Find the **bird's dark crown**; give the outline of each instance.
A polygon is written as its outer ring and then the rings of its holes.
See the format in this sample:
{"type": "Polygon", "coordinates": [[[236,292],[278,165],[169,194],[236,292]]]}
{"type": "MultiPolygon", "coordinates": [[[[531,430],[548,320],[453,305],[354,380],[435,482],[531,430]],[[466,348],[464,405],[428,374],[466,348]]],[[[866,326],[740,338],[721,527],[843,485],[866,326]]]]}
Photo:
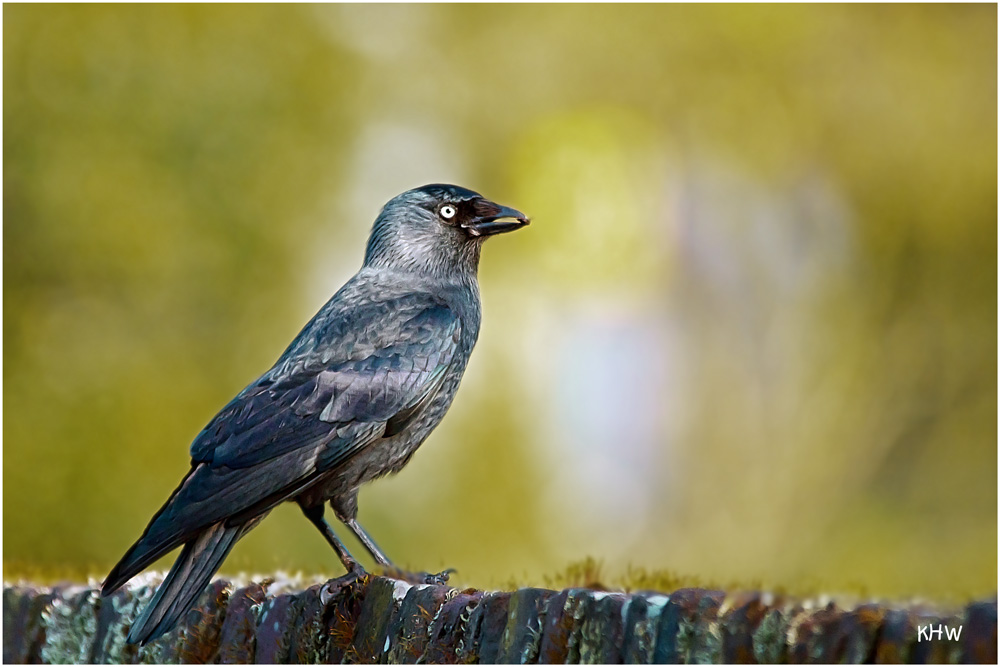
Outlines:
{"type": "Polygon", "coordinates": [[[463,187],[449,184],[429,184],[415,189],[408,192],[423,194],[435,199],[442,200],[465,201],[483,197],[478,193],[463,187]]]}

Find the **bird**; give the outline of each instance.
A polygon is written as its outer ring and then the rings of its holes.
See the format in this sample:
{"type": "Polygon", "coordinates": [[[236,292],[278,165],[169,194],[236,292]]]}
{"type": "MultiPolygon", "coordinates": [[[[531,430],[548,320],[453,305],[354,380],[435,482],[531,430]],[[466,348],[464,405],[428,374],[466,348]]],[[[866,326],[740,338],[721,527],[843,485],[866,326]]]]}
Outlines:
{"type": "Polygon", "coordinates": [[[366,572],[326,521],[323,508],[328,501],[336,518],[354,534],[380,567],[396,567],[357,520],[359,490],[364,484],[402,469],[444,416],[453,401],[480,331],[481,305],[477,273],[483,242],[492,236],[522,228],[531,222],[521,211],[494,203],[470,189],[448,184],[432,184],[409,190],[388,201],[374,221],[361,267],[310,320],[270,368],[241,391],[197,434],[190,447],[191,469],[139,537],[110,572],[102,586],[102,596],[108,596],[169,551],[184,547],[154,595],[130,627],[127,642],[144,645],[169,631],[194,603],[235,544],[281,502],[294,501],[327,541],[350,574],[361,576],[366,572]]]}

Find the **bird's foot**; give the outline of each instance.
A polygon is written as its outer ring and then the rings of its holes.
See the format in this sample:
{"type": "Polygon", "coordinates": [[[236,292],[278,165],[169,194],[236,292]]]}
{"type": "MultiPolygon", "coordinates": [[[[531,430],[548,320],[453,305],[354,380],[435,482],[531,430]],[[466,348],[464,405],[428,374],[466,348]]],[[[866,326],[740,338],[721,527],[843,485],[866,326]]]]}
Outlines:
{"type": "Polygon", "coordinates": [[[349,566],[347,573],[337,578],[328,581],[320,588],[320,600],[324,606],[332,599],[360,581],[369,575],[360,564],[356,562],[349,566]]]}
{"type": "Polygon", "coordinates": [[[458,571],[453,568],[449,568],[439,573],[433,574],[425,572],[410,572],[394,567],[386,567],[382,573],[384,576],[404,581],[414,585],[426,584],[437,585],[447,585],[451,574],[458,571]]]}
{"type": "Polygon", "coordinates": [[[355,561],[347,568],[348,572],[341,578],[349,577],[353,579],[359,579],[362,577],[367,576],[367,572],[361,565],[361,564],[355,561]]]}
{"type": "Polygon", "coordinates": [[[458,571],[454,568],[448,568],[437,574],[423,573],[418,573],[424,577],[424,583],[436,585],[447,585],[451,574],[458,571]]]}

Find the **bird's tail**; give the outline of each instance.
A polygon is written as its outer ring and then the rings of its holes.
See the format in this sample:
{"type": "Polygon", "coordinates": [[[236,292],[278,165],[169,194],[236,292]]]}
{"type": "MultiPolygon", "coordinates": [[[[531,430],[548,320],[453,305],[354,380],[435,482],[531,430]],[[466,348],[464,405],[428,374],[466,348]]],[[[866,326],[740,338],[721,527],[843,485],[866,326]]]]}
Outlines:
{"type": "Polygon", "coordinates": [[[132,644],[139,643],[143,645],[169,631],[194,603],[237,541],[247,529],[247,525],[226,526],[224,521],[210,526],[185,545],[180,555],[150,602],[132,625],[126,641],[132,644]]]}

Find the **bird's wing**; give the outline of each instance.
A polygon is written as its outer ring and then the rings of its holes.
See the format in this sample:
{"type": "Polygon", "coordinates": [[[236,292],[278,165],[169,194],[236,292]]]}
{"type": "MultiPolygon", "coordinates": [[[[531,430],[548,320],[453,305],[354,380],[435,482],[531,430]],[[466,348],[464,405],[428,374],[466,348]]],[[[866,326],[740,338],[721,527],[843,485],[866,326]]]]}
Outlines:
{"type": "Polygon", "coordinates": [[[324,323],[312,322],[274,368],[242,392],[211,421],[192,443],[192,470],[150,524],[140,542],[150,554],[175,547],[203,527],[222,520],[259,514],[305,490],[346,458],[392,431],[401,430],[400,420],[410,420],[437,390],[457,351],[461,328],[460,319],[446,306],[427,298],[413,296],[361,308],[324,323]]]}
{"type": "Polygon", "coordinates": [[[411,296],[396,301],[392,318],[379,318],[386,305],[382,303],[350,313],[350,337],[341,334],[339,323],[326,325],[300,352],[281,362],[277,372],[266,374],[223,409],[196,438],[191,449],[193,461],[209,463],[213,467],[248,468],[304,447],[315,450],[319,467],[324,470],[339,463],[361,445],[359,436],[385,426],[394,433],[401,430],[400,420],[412,416],[428,397],[434,395],[455,355],[460,335],[460,320],[447,306],[411,296]]]}

